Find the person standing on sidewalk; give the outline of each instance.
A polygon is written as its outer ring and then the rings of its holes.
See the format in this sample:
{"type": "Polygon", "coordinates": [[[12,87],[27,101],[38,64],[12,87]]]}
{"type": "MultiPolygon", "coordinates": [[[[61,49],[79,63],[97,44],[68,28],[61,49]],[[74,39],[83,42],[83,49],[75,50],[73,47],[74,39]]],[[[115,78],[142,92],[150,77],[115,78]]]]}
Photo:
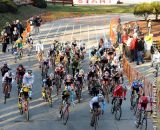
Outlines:
{"type": "Polygon", "coordinates": [[[151,32],[152,24],[150,18],[148,21],[148,34],[152,33],[151,32]]]}
{"type": "Polygon", "coordinates": [[[136,59],[136,51],[135,47],[138,41],[137,36],[135,34],[134,37],[131,42],[130,47],[130,62],[134,62],[136,59]]]}
{"type": "Polygon", "coordinates": [[[139,38],[137,43],[135,47],[135,48],[137,51],[137,64],[138,66],[141,61],[143,65],[144,61],[143,57],[144,51],[144,37],[140,37],[142,38],[139,38]]]}
{"type": "Polygon", "coordinates": [[[117,34],[117,43],[119,43],[119,45],[122,41],[122,27],[120,17],[118,20],[117,30],[116,28],[117,34]]]}
{"type": "Polygon", "coordinates": [[[42,20],[39,16],[36,16],[35,21],[34,19],[35,27],[35,33],[38,34],[39,32],[39,27],[41,26],[42,20]]]}

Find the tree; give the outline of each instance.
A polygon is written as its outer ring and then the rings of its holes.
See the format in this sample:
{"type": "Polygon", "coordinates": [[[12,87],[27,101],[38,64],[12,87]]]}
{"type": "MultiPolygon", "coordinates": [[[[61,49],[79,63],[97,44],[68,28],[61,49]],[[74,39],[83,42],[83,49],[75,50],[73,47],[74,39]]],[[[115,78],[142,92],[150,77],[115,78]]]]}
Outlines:
{"type": "Polygon", "coordinates": [[[156,20],[157,20],[160,13],[160,2],[153,2],[151,3],[152,9],[152,13],[156,16],[156,20]]]}
{"type": "Polygon", "coordinates": [[[136,5],[134,9],[134,15],[141,16],[142,16],[146,19],[144,20],[147,20],[148,15],[153,13],[152,9],[153,11],[153,6],[152,8],[151,4],[147,3],[142,3],[137,5],[136,5]]]}

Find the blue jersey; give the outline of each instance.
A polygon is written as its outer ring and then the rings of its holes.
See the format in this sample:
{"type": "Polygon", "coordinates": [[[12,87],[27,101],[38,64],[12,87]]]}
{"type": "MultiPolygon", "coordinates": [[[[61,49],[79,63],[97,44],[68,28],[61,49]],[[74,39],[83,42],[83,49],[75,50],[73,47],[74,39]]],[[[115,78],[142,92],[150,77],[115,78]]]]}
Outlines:
{"type": "Polygon", "coordinates": [[[139,80],[135,80],[134,82],[133,80],[132,87],[132,88],[137,89],[141,87],[142,88],[143,87],[143,83],[139,80]]]}

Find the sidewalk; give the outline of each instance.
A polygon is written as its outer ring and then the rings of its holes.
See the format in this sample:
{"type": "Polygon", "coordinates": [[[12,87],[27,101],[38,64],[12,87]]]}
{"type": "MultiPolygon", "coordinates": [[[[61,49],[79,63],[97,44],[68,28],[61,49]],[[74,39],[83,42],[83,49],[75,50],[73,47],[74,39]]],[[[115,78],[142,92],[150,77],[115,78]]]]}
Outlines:
{"type": "MultiPolygon", "coordinates": [[[[154,72],[155,71],[154,67],[151,67],[151,62],[147,62],[145,63],[140,65],[136,65],[136,63],[130,63],[132,67],[138,71],[139,72],[143,74],[141,75],[144,75],[152,84],[154,77],[153,71],[154,72]]],[[[159,128],[156,130],[160,130],[160,114],[158,111],[157,113],[157,117],[156,121],[157,119],[157,124],[155,125],[159,128]]],[[[160,70],[159,72],[159,76],[157,78],[157,83],[158,93],[160,93],[160,70]]]]}

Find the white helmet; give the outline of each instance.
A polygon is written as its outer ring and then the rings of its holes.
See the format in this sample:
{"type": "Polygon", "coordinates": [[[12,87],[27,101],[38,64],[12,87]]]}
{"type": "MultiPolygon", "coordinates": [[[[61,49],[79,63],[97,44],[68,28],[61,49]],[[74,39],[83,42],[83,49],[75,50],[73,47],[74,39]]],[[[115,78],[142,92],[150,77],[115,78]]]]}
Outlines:
{"type": "Polygon", "coordinates": [[[98,100],[104,100],[104,96],[102,94],[98,94],[98,100]]]}

